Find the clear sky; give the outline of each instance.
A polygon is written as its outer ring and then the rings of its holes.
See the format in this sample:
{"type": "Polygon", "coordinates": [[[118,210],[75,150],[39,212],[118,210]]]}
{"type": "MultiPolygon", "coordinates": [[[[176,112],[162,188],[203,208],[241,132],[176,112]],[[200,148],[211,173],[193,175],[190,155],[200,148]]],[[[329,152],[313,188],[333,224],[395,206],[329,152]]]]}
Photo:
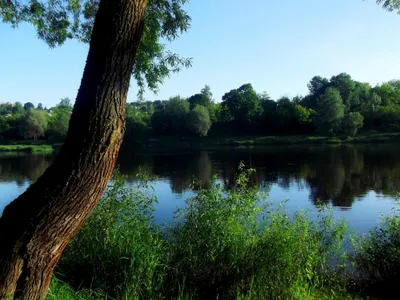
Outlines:
{"type": "MultiPolygon", "coordinates": [[[[173,95],[189,96],[200,91],[205,84],[210,85],[216,101],[220,101],[224,93],[245,83],[251,83],[258,92],[266,91],[275,99],[284,95],[293,96],[307,93],[306,83],[315,75],[330,77],[341,72],[347,72],[356,80],[374,84],[400,77],[400,16],[386,11],[376,5],[374,0],[365,1],[357,0],[190,0],[187,9],[192,18],[192,26],[180,39],[169,45],[170,50],[193,59],[193,67],[170,77],[161,87],[158,95],[148,92],[144,96],[147,100],[166,99],[173,95]]],[[[11,29],[8,24],[0,24],[0,101],[41,103],[49,107],[55,105],[63,97],[75,98],[80,82],[88,47],[75,41],[69,41],[62,47],[51,49],[43,42],[37,39],[34,31],[30,25],[22,25],[17,29],[11,29]]],[[[136,99],[137,88],[132,81],[128,102],[136,99]]]]}

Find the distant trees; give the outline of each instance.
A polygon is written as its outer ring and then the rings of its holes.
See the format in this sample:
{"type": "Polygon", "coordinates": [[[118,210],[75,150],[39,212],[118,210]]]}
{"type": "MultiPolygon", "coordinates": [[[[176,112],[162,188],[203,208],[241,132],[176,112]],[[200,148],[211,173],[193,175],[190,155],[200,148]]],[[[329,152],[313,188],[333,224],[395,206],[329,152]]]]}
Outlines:
{"type": "Polygon", "coordinates": [[[13,104],[8,103],[0,104],[0,138],[10,140],[33,139],[50,139],[54,141],[61,141],[65,138],[69,125],[69,121],[71,113],[71,105],[68,105],[64,98],[59,104],[48,111],[44,109],[42,104],[39,103],[37,108],[35,109],[33,103],[27,102],[23,107],[21,103],[17,102],[13,104]]]}
{"type": "MultiPolygon", "coordinates": [[[[187,98],[179,96],[172,97],[168,100],[144,101],[144,100],[128,103],[126,107],[126,121],[125,142],[141,141],[152,136],[156,137],[161,135],[172,136],[243,135],[253,134],[262,135],[299,134],[312,134],[354,136],[362,129],[368,130],[393,131],[400,130],[400,80],[392,80],[373,87],[369,84],[353,80],[349,74],[341,73],[328,79],[320,76],[314,76],[307,85],[309,92],[306,96],[282,97],[276,100],[271,99],[267,92],[257,93],[251,84],[245,84],[224,94],[221,102],[215,103],[211,89],[207,84],[197,93],[187,98]]],[[[64,98],[55,106],[47,111],[40,103],[35,110],[29,102],[24,105],[27,110],[18,102],[14,104],[8,103],[0,104],[0,139],[49,139],[53,141],[63,141],[68,129],[72,106],[70,98],[64,98]],[[47,121],[47,126],[37,126],[45,123],[41,114],[35,111],[43,112],[47,121]]]]}
{"type": "Polygon", "coordinates": [[[165,121],[167,126],[167,130],[176,134],[174,135],[181,135],[185,132],[186,128],[186,117],[190,110],[189,102],[185,99],[178,96],[176,96],[171,98],[168,102],[166,106],[165,113],[166,120],[165,121]]]}
{"type": "Polygon", "coordinates": [[[302,124],[310,124],[312,123],[312,119],[316,112],[313,110],[309,108],[304,107],[298,104],[295,104],[294,109],[294,113],[296,120],[297,123],[302,124]]]}
{"type": "Polygon", "coordinates": [[[25,111],[21,103],[20,102],[16,102],[13,107],[13,114],[16,115],[21,115],[25,113],[25,111]]]}
{"type": "Polygon", "coordinates": [[[72,104],[70,98],[66,97],[64,98],[62,98],[57,106],[57,108],[64,109],[66,109],[71,110],[72,108],[72,104]]]}
{"type": "Polygon", "coordinates": [[[229,111],[233,120],[247,123],[253,120],[262,113],[262,107],[260,99],[251,84],[245,84],[236,89],[234,89],[227,93],[222,97],[222,103],[221,105],[226,107],[229,111]]]}
{"type": "Polygon", "coordinates": [[[164,108],[160,110],[155,112],[151,120],[154,129],[156,134],[165,135],[181,135],[185,133],[186,129],[186,117],[190,110],[190,105],[187,99],[181,98],[180,96],[176,96],[171,98],[166,103],[164,108]]]}
{"type": "Polygon", "coordinates": [[[196,105],[200,105],[206,107],[206,108],[212,105],[213,101],[212,97],[212,93],[210,87],[211,86],[206,85],[201,91],[201,92],[190,97],[188,99],[190,105],[190,109],[193,109],[196,105]]]}
{"type": "Polygon", "coordinates": [[[165,102],[160,101],[154,102],[154,113],[151,118],[151,124],[155,135],[176,135],[180,136],[185,135],[189,135],[206,136],[212,124],[212,118],[216,118],[218,113],[218,109],[212,99],[212,94],[209,86],[205,86],[201,91],[201,92],[192,96],[187,99],[177,96],[171,98],[165,102]]]}
{"type": "Polygon", "coordinates": [[[346,114],[343,119],[342,121],[341,128],[343,134],[349,136],[354,136],[357,134],[358,130],[362,128],[363,124],[364,117],[358,112],[351,112],[347,114],[346,114]]]}
{"type": "Polygon", "coordinates": [[[190,97],[188,99],[190,105],[190,109],[192,110],[198,105],[205,107],[208,111],[211,121],[214,122],[218,121],[220,110],[220,106],[215,104],[213,98],[213,94],[212,94],[210,86],[206,85],[205,86],[200,93],[193,95],[190,97]]]}
{"type": "Polygon", "coordinates": [[[13,105],[10,103],[5,103],[1,105],[0,106],[0,116],[4,116],[12,114],[13,110],[13,105]]]}
{"type": "Polygon", "coordinates": [[[20,126],[21,134],[24,138],[29,139],[33,139],[35,140],[44,136],[47,128],[48,120],[45,112],[41,110],[37,110],[32,108],[27,111],[21,127],[20,126]]]}
{"type": "Polygon", "coordinates": [[[344,116],[345,107],[339,90],[336,88],[329,87],[322,96],[318,100],[317,107],[316,126],[318,133],[325,134],[334,135],[339,132],[341,121],[344,116]]]}
{"type": "Polygon", "coordinates": [[[25,103],[23,107],[25,111],[29,111],[31,109],[35,108],[33,104],[30,102],[26,102],[28,103],[25,103]]]}
{"type": "Polygon", "coordinates": [[[51,109],[51,114],[49,119],[48,134],[49,138],[53,140],[58,140],[63,141],[68,131],[69,123],[71,115],[71,105],[66,105],[62,98],[59,104],[55,107],[51,109]]]}
{"type": "Polygon", "coordinates": [[[209,130],[211,126],[211,122],[209,112],[205,106],[198,105],[193,108],[193,109],[188,115],[187,122],[187,126],[189,130],[192,134],[197,135],[203,137],[203,136],[207,136],[209,130]]]}

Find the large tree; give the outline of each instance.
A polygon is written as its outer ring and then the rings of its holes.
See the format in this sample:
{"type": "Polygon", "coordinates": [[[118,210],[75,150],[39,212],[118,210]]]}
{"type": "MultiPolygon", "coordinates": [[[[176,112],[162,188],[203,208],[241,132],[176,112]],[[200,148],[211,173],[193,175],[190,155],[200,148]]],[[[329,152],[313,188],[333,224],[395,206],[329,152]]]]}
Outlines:
{"type": "Polygon", "coordinates": [[[27,112],[23,123],[20,129],[21,131],[20,135],[27,139],[33,139],[35,140],[39,138],[44,136],[48,125],[47,113],[41,110],[31,108],[27,112]]]}
{"type": "Polygon", "coordinates": [[[318,101],[318,113],[316,117],[316,123],[318,132],[325,134],[333,135],[337,133],[340,128],[341,122],[344,116],[345,107],[339,90],[335,88],[329,87],[321,97],[318,101]]]}
{"type": "Polygon", "coordinates": [[[68,134],[63,147],[52,164],[39,179],[20,196],[5,208],[0,221],[0,235],[2,240],[0,250],[0,299],[44,299],[55,266],[64,248],[89,215],[102,195],[113,171],[125,128],[125,105],[132,72],[142,90],[146,84],[154,91],[165,76],[191,62],[165,50],[159,38],[174,39],[179,32],[188,28],[189,18],[181,6],[186,0],[64,0],[32,1],[0,0],[0,19],[15,26],[24,21],[34,25],[40,38],[44,40],[51,46],[62,44],[66,39],[75,38],[90,43],[86,64],[71,118],[68,134]]]}
{"type": "Polygon", "coordinates": [[[224,94],[222,98],[222,106],[227,107],[234,120],[242,122],[247,123],[253,120],[253,118],[261,114],[262,112],[262,107],[261,102],[257,94],[254,90],[251,84],[245,84],[236,89],[234,89],[229,92],[224,94]]]}
{"type": "Polygon", "coordinates": [[[200,105],[196,105],[193,109],[188,115],[187,122],[187,126],[190,132],[201,137],[207,136],[207,134],[211,126],[212,121],[211,123],[209,112],[206,107],[200,105]]]}

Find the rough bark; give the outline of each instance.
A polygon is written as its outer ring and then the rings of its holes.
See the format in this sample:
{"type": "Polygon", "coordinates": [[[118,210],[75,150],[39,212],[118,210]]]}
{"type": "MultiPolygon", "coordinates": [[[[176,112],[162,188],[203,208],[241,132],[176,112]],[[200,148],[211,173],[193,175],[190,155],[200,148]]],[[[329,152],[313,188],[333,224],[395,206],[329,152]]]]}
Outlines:
{"type": "Polygon", "coordinates": [[[0,220],[0,299],[26,299],[33,300],[45,298],[54,268],[64,248],[92,211],[104,191],[113,171],[125,127],[125,104],[135,57],[142,34],[147,0],[102,0],[96,17],[86,64],[70,123],[69,131],[64,145],[54,162],[37,181],[23,194],[6,207],[0,220]]]}

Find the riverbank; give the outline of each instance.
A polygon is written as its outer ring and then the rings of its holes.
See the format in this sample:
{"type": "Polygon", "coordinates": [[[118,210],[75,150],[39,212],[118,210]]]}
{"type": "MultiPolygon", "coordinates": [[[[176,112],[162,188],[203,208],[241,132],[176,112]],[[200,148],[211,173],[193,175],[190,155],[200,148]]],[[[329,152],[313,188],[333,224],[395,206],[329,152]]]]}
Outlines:
{"type": "Polygon", "coordinates": [[[22,145],[0,145],[0,152],[21,152],[40,153],[50,153],[54,151],[54,149],[52,145],[26,145],[20,144],[22,145]]]}
{"type": "MultiPolygon", "coordinates": [[[[377,144],[400,143],[400,133],[389,133],[368,132],[362,133],[355,137],[332,137],[309,135],[275,136],[249,136],[227,137],[217,137],[213,136],[200,138],[198,137],[185,137],[163,136],[149,138],[131,143],[125,140],[121,147],[126,150],[160,150],[183,149],[212,149],[220,147],[246,147],[263,146],[286,145],[317,145],[340,144],[377,144]]],[[[24,141],[24,144],[10,144],[0,145],[0,152],[17,152],[50,153],[59,149],[63,144],[52,144],[42,141],[34,143],[33,141],[24,141]]]]}
{"type": "Polygon", "coordinates": [[[137,150],[160,150],[183,149],[210,149],[227,146],[232,147],[246,147],[263,146],[286,145],[308,145],[341,144],[373,144],[400,143],[400,133],[387,133],[367,132],[354,137],[332,137],[305,135],[283,136],[249,136],[227,137],[206,137],[202,138],[194,137],[181,137],[163,136],[151,138],[131,144],[127,143],[123,143],[123,148],[127,149],[134,148],[137,150]]]}

